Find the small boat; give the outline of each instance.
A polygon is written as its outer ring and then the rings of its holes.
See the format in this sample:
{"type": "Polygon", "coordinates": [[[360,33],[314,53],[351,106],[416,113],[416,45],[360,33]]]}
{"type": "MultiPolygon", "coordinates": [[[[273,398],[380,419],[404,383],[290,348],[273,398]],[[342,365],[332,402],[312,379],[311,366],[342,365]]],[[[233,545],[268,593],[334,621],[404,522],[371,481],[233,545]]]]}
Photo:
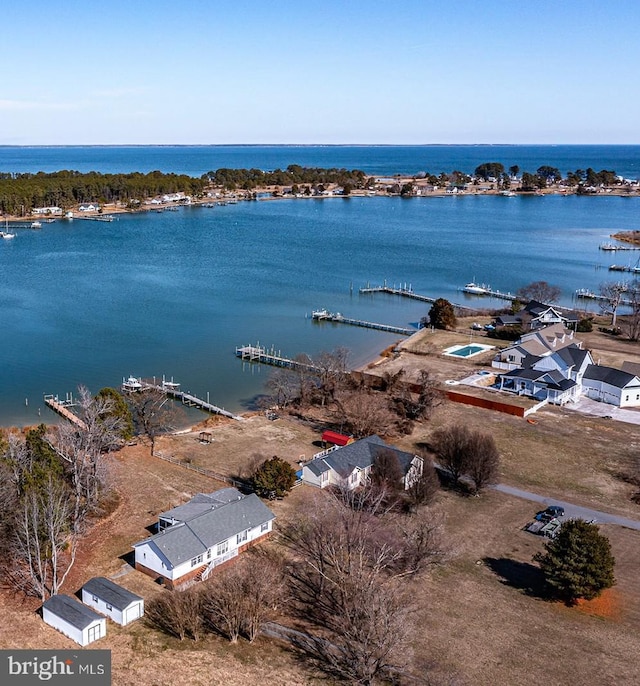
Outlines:
{"type": "Polygon", "coordinates": [[[466,284],[462,290],[463,292],[471,294],[476,294],[480,295],[488,293],[490,290],[490,288],[484,284],[480,285],[473,282],[471,282],[466,284]]]}
{"type": "Polygon", "coordinates": [[[11,239],[15,237],[15,234],[7,232],[1,231],[0,232],[0,237],[4,239],[11,239]]]}
{"type": "Polygon", "coordinates": [[[42,223],[39,221],[35,221],[30,224],[32,229],[39,229],[42,227],[42,223]]]}

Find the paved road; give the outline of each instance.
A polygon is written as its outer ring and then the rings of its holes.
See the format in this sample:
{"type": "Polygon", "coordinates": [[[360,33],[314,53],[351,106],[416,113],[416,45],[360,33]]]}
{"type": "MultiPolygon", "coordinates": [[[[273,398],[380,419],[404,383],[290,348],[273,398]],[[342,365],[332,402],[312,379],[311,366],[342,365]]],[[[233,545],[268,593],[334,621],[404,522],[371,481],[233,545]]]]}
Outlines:
{"type": "Polygon", "coordinates": [[[597,510],[574,505],[568,502],[547,497],[520,489],[502,484],[497,484],[490,487],[494,490],[534,502],[538,503],[543,506],[543,509],[551,505],[557,505],[562,506],[565,510],[565,516],[558,519],[563,520],[574,518],[580,518],[588,521],[593,520],[598,523],[613,524],[640,531],[640,521],[612,514],[597,510]]]}

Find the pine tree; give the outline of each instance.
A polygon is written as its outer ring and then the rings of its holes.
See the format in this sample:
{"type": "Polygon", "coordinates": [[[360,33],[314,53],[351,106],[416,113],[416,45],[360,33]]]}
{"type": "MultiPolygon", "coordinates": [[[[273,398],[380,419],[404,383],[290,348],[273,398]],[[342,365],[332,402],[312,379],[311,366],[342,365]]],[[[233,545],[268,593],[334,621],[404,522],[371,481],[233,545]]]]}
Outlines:
{"type": "Polygon", "coordinates": [[[598,596],[603,590],[612,587],[615,582],[614,573],[615,559],[612,554],[608,538],[600,533],[597,525],[579,519],[566,522],[553,540],[545,545],[546,552],[536,554],[533,559],[539,563],[547,582],[557,596],[571,604],[582,598],[590,600],[598,596]]]}
{"type": "Polygon", "coordinates": [[[457,321],[453,305],[448,300],[441,298],[435,300],[429,312],[430,325],[438,329],[451,329],[455,328],[457,321]]]}
{"type": "Polygon", "coordinates": [[[293,487],[296,481],[296,471],[288,462],[274,455],[272,458],[265,461],[257,468],[252,478],[252,485],[257,494],[264,497],[281,497],[293,487]]]}

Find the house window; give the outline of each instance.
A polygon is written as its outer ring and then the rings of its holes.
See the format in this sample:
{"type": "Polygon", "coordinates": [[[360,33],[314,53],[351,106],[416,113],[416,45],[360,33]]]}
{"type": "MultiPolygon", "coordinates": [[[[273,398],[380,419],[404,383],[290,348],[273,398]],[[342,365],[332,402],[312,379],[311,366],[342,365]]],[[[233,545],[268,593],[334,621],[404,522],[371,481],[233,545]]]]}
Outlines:
{"type": "Polygon", "coordinates": [[[218,556],[225,555],[228,551],[228,540],[217,545],[216,554],[218,556]]]}
{"type": "Polygon", "coordinates": [[[358,477],[358,473],[359,472],[355,471],[351,474],[350,479],[351,483],[355,483],[357,481],[358,477]]]}
{"type": "Polygon", "coordinates": [[[269,522],[265,522],[261,524],[261,532],[264,532],[269,530],[269,522]]]}
{"type": "Polygon", "coordinates": [[[94,595],[92,595],[92,601],[97,603],[98,601],[98,597],[94,595]]]}
{"type": "Polygon", "coordinates": [[[510,362],[514,362],[515,360],[515,355],[510,354],[509,356],[508,354],[508,361],[510,362]]]}
{"type": "Polygon", "coordinates": [[[626,395],[625,397],[625,401],[629,401],[629,395],[626,395]]]}
{"type": "Polygon", "coordinates": [[[106,609],[109,611],[112,611],[113,609],[112,605],[107,603],[106,605],[106,609]]]}
{"type": "Polygon", "coordinates": [[[237,534],[237,543],[238,545],[247,540],[247,532],[246,530],[237,534]]]}
{"type": "Polygon", "coordinates": [[[201,554],[191,560],[191,566],[193,567],[197,565],[197,564],[201,564],[203,560],[203,555],[201,554]]]}
{"type": "Polygon", "coordinates": [[[321,480],[322,482],[326,482],[327,481],[329,476],[328,472],[323,472],[321,475],[321,480]]]}
{"type": "Polygon", "coordinates": [[[211,559],[212,552],[211,549],[208,549],[207,552],[207,559],[211,559]]]}

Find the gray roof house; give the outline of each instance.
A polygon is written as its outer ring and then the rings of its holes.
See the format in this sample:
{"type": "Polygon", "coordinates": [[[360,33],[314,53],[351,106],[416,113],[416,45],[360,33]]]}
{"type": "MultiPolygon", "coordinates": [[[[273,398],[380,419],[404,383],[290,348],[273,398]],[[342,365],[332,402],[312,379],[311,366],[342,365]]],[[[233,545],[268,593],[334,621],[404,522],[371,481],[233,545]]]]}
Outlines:
{"type": "Polygon", "coordinates": [[[85,646],[106,635],[106,618],[95,612],[70,596],[60,594],[52,596],[43,603],[42,610],[43,620],[50,625],[80,645],[85,646]]]}
{"type": "Polygon", "coordinates": [[[106,615],[118,624],[125,625],[141,617],[144,613],[144,599],[104,577],[94,577],[84,584],[82,588],[82,599],[83,603],[106,615]]]}
{"type": "Polygon", "coordinates": [[[587,367],[582,380],[584,394],[590,398],[623,408],[628,407],[640,407],[640,378],[633,373],[609,367],[591,364],[587,367]]]}
{"type": "Polygon", "coordinates": [[[397,458],[403,473],[403,486],[408,489],[422,473],[423,461],[419,456],[400,450],[387,444],[376,434],[359,440],[344,446],[336,446],[317,454],[314,458],[303,466],[302,475],[302,482],[322,488],[332,485],[351,490],[363,484],[368,480],[373,466],[377,457],[384,453],[393,453],[397,458]]]}
{"type": "Polygon", "coordinates": [[[158,517],[163,523],[158,534],[134,544],[136,568],[158,579],[169,588],[183,586],[205,579],[215,567],[235,557],[245,549],[270,533],[275,515],[255,494],[244,495],[232,487],[209,494],[199,494],[186,504],[163,513],[158,517]]]}
{"type": "Polygon", "coordinates": [[[574,332],[566,330],[562,324],[557,323],[544,328],[524,334],[515,344],[500,351],[491,364],[495,368],[508,370],[497,377],[497,386],[503,390],[559,405],[578,400],[581,395],[620,407],[640,407],[640,377],[631,370],[627,371],[595,365],[590,351],[582,349],[582,343],[574,339],[574,332]]]}

